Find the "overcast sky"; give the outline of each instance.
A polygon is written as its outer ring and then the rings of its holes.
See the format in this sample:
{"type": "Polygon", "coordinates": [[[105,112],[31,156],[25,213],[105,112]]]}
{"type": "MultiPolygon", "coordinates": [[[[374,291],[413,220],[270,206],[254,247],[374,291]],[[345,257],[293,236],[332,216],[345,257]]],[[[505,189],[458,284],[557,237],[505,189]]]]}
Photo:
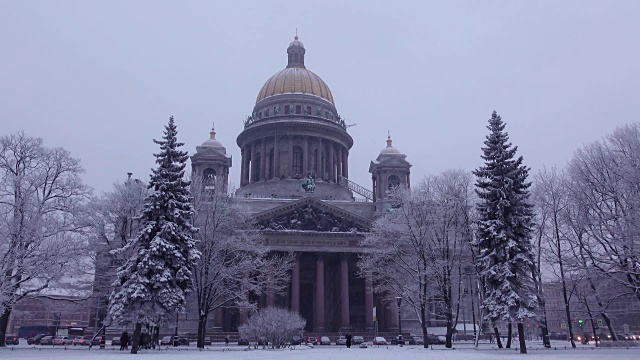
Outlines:
{"type": "Polygon", "coordinates": [[[240,152],[235,142],[265,80],[286,66],[286,48],[297,30],[306,48],[306,67],[321,76],[331,89],[340,115],[355,126],[348,129],[355,142],[350,154],[350,179],[370,188],[369,162],[378,156],[390,129],[395,147],[408,155],[414,183],[427,174],[451,168],[473,169],[481,164],[480,150],[487,132],[485,126],[494,108],[503,117],[512,141],[533,171],[544,165],[565,165],[577,148],[612,131],[617,126],[639,120],[640,106],[640,1],[225,1],[0,1],[0,135],[21,131],[44,138],[47,146],[63,146],[83,161],[86,182],[98,192],[109,190],[113,181],[125,179],[127,171],[146,181],[158,149],[151,139],[160,137],[170,115],[176,116],[180,139],[191,154],[206,139],[213,120],[219,137],[234,160],[230,182],[239,183],[240,152]]]}

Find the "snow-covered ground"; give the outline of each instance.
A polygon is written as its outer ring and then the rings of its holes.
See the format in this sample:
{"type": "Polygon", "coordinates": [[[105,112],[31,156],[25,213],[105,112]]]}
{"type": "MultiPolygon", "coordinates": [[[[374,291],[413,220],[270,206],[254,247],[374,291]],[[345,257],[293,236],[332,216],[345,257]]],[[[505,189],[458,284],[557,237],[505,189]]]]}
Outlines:
{"type": "MultiPolygon", "coordinates": [[[[564,348],[564,344],[556,349],[544,349],[533,343],[528,355],[520,355],[515,350],[499,349],[487,344],[475,350],[471,344],[459,344],[454,350],[446,350],[442,347],[427,350],[417,346],[396,347],[398,346],[378,347],[369,346],[365,349],[354,347],[350,349],[340,346],[317,346],[313,348],[297,347],[292,350],[247,350],[243,347],[231,346],[214,346],[206,350],[200,351],[193,347],[185,348],[164,348],[160,350],[142,350],[136,358],[160,360],[167,359],[180,359],[209,360],[213,358],[225,360],[286,360],[293,359],[316,360],[339,360],[343,359],[392,360],[434,359],[441,360],[482,360],[497,359],[501,360],[516,359],[545,360],[567,359],[594,360],[612,359],[631,360],[640,359],[640,347],[627,349],[606,349],[589,346],[582,346],[574,350],[564,348]]],[[[122,352],[109,347],[105,350],[71,347],[67,349],[61,348],[40,347],[36,348],[22,345],[0,349],[0,359],[42,359],[65,360],[84,359],[99,360],[130,359],[128,352],[122,352]]]]}

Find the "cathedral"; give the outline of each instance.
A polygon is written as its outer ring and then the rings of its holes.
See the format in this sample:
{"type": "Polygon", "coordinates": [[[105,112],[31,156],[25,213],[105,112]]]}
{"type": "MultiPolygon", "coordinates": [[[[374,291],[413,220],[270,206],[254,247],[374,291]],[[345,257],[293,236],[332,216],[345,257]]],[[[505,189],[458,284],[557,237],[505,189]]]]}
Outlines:
{"type": "MultiPolygon", "coordinates": [[[[287,65],[268,79],[259,91],[251,114],[244,122],[244,129],[235,140],[241,150],[239,187],[234,195],[250,208],[270,250],[276,252],[294,252],[296,259],[291,274],[291,282],[286,294],[276,295],[268,292],[258,300],[259,307],[280,306],[299,312],[307,321],[307,330],[328,332],[351,331],[373,331],[375,321],[380,331],[396,331],[398,327],[397,308],[383,301],[383,294],[373,293],[369,279],[359,277],[356,264],[362,248],[358,245],[369,230],[374,219],[388,208],[388,190],[395,186],[410,186],[410,164],[403,153],[393,147],[391,137],[369,167],[372,181],[370,190],[349,180],[349,154],[354,142],[348,131],[348,126],[340,116],[328,85],[305,66],[305,48],[297,35],[287,48],[287,65]]],[[[197,147],[191,160],[193,176],[219,179],[227,188],[232,159],[212,128],[209,139],[197,147]]],[[[210,328],[233,332],[246,319],[246,314],[228,309],[218,309],[214,314],[210,328]]]]}

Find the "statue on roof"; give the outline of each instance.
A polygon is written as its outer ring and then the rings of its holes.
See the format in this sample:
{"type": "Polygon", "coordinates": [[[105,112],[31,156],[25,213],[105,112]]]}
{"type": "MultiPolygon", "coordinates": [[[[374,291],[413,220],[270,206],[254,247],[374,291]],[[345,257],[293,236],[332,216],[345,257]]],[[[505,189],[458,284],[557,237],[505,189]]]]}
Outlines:
{"type": "Polygon", "coordinates": [[[302,186],[306,193],[314,192],[315,186],[315,180],[312,174],[310,172],[304,179],[302,185],[302,186]]]}

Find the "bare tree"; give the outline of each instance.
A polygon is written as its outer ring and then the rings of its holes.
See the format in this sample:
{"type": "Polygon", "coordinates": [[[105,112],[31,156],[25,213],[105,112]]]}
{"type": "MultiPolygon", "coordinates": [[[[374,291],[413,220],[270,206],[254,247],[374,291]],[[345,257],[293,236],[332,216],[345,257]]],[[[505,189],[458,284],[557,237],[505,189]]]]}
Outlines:
{"type": "Polygon", "coordinates": [[[589,245],[580,247],[593,268],[631,290],[640,302],[640,139],[640,124],[636,123],[618,128],[613,133],[602,140],[585,146],[577,151],[569,166],[569,174],[571,178],[571,196],[578,202],[581,218],[589,245]]]}
{"type": "Polygon", "coordinates": [[[569,244],[564,236],[565,229],[562,218],[568,204],[568,193],[565,185],[564,174],[555,168],[548,170],[546,168],[537,173],[535,181],[536,185],[534,190],[539,219],[540,238],[544,240],[545,244],[540,244],[540,248],[545,245],[546,250],[549,252],[549,260],[553,268],[557,267],[557,271],[561,285],[565,309],[565,313],[572,347],[576,348],[573,329],[571,319],[571,314],[567,283],[567,278],[565,272],[565,259],[570,253],[569,244]]]}
{"type": "Polygon", "coordinates": [[[82,219],[83,204],[90,193],[90,189],[81,183],[80,175],[83,170],[79,161],[62,148],[47,148],[42,145],[42,139],[30,137],[23,133],[0,137],[0,325],[0,346],[4,346],[4,337],[10,314],[15,303],[26,296],[40,293],[69,274],[71,264],[75,268],[79,265],[77,253],[85,245],[78,235],[85,225],[82,219]]]}
{"type": "Polygon", "coordinates": [[[111,291],[111,287],[116,275],[116,269],[124,263],[130,254],[110,251],[123,247],[137,235],[141,227],[140,219],[146,198],[150,195],[150,191],[145,183],[137,179],[132,179],[129,172],[129,178],[124,182],[114,183],[112,190],[92,199],[89,204],[87,213],[89,226],[88,231],[90,242],[90,256],[94,265],[92,272],[93,277],[92,288],[93,305],[95,310],[94,321],[94,329],[104,329],[104,325],[109,325],[110,321],[106,319],[108,304],[108,297],[111,291]]]}
{"type": "Polygon", "coordinates": [[[460,299],[462,275],[462,261],[471,261],[463,258],[470,242],[468,194],[470,193],[471,179],[470,175],[462,171],[448,171],[440,175],[428,177],[416,188],[411,190],[400,188],[391,191],[395,204],[390,212],[375,222],[371,233],[361,243],[368,249],[358,262],[362,275],[371,277],[376,291],[389,293],[400,296],[417,313],[425,340],[427,336],[428,303],[434,298],[439,300],[440,309],[445,318],[447,325],[446,347],[451,347],[451,337],[456,325],[460,299]]]}
{"type": "Polygon", "coordinates": [[[199,316],[197,346],[203,349],[208,316],[215,310],[222,307],[252,307],[247,302],[249,293],[258,294],[268,291],[272,294],[283,294],[289,283],[288,272],[292,265],[292,256],[288,254],[281,255],[269,253],[261,235],[256,229],[253,219],[247,208],[229,193],[222,191],[222,186],[213,187],[201,179],[192,179],[192,194],[194,198],[194,221],[200,230],[196,236],[201,256],[193,272],[199,316]]]}

